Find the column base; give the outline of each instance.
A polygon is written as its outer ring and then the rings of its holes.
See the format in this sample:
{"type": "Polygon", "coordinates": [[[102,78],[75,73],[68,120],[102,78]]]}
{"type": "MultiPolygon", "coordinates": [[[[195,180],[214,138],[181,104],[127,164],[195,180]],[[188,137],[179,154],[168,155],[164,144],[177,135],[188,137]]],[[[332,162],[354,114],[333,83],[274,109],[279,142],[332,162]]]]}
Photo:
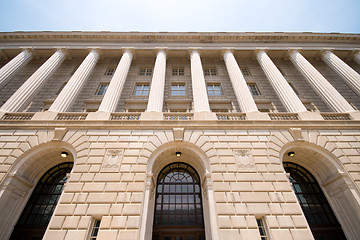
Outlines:
{"type": "Polygon", "coordinates": [[[297,113],[301,121],[302,120],[324,120],[320,113],[315,112],[311,112],[307,111],[308,112],[301,112],[297,113]]]}
{"type": "Polygon", "coordinates": [[[209,112],[195,112],[193,118],[193,120],[218,120],[216,114],[217,113],[209,112]]]}
{"type": "Polygon", "coordinates": [[[141,112],[140,120],[153,120],[155,121],[164,120],[163,113],[161,112],[143,112],[142,114],[141,112]]]}
{"type": "Polygon", "coordinates": [[[246,120],[271,120],[271,119],[267,113],[259,112],[249,112],[247,113],[246,114],[246,120]]]}
{"type": "Polygon", "coordinates": [[[350,112],[349,114],[352,120],[360,120],[360,111],[355,111],[357,112],[350,112]]]}
{"type": "Polygon", "coordinates": [[[57,116],[58,112],[54,112],[47,111],[43,112],[36,112],[32,118],[31,120],[55,120],[57,116]]]}
{"type": "Polygon", "coordinates": [[[110,118],[111,113],[109,112],[89,112],[85,120],[101,120],[99,121],[104,120],[109,120],[110,118]]]}
{"type": "Polygon", "coordinates": [[[7,113],[5,112],[0,112],[0,119],[4,118],[2,117],[7,113]]]}

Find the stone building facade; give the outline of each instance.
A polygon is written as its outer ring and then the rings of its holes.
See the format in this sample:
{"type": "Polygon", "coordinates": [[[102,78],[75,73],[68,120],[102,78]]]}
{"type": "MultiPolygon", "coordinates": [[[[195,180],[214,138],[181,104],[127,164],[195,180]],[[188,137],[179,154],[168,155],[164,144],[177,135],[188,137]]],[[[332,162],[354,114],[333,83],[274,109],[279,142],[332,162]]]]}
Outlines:
{"type": "Polygon", "coordinates": [[[66,240],[74,239],[165,240],[255,240],[360,239],[360,234],[360,77],[360,34],[274,33],[206,33],[14,32],[0,34],[0,239],[37,239],[66,240]]]}

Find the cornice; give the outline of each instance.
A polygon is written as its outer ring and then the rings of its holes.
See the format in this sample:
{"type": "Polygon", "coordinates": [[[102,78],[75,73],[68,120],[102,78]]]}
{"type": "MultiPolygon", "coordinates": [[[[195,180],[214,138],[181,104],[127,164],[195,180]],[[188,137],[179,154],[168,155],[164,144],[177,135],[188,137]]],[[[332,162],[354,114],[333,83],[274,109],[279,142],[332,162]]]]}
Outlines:
{"type": "Polygon", "coordinates": [[[259,33],[249,32],[241,33],[229,32],[225,33],[215,32],[208,32],[204,33],[196,32],[186,32],[182,33],[178,32],[86,32],[74,31],[72,32],[8,32],[0,33],[0,42],[15,42],[19,41],[24,42],[40,42],[44,41],[49,42],[54,41],[83,42],[135,42],[150,43],[173,42],[215,43],[248,42],[328,42],[351,43],[360,43],[360,34],[334,33],[259,33]]]}

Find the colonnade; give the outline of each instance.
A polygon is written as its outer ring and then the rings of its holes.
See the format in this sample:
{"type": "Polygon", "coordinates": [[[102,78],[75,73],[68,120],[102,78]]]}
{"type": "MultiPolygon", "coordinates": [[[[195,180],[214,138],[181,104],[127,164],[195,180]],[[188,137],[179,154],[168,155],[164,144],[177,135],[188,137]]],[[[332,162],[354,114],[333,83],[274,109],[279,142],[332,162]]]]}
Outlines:
{"type": "MultiPolygon", "coordinates": [[[[308,82],[334,112],[349,113],[356,111],[347,101],[311,63],[296,49],[289,49],[289,59],[302,74],[308,82]]],[[[53,55],[36,71],[22,85],[4,104],[0,109],[0,112],[15,112],[22,111],[66,58],[66,53],[64,49],[57,49],[53,55]]],[[[287,81],[268,55],[266,49],[255,49],[256,59],[288,112],[293,113],[307,112],[306,108],[287,81]]],[[[100,56],[99,49],[90,49],[86,57],[57,97],[49,109],[50,112],[64,112],[68,111],[76,99],[92,72],[100,56]]],[[[259,112],[247,85],[245,79],[231,49],[225,49],[223,53],[223,57],[238,104],[243,113],[259,112]]],[[[118,103],[133,57],[133,49],[125,47],[121,58],[98,110],[100,112],[114,112],[118,103]]],[[[191,77],[193,92],[194,113],[211,113],[201,59],[201,49],[190,49],[191,77]]],[[[158,48],[146,112],[162,112],[163,108],[167,52],[167,48],[158,48]]],[[[360,95],[360,75],[330,50],[324,50],[321,55],[324,62],[330,66],[356,93],[360,95]]],[[[25,49],[0,69],[0,89],[4,87],[18,71],[28,63],[33,57],[33,53],[29,49],[25,49]]],[[[353,55],[355,61],[360,64],[360,52],[353,55]]]]}

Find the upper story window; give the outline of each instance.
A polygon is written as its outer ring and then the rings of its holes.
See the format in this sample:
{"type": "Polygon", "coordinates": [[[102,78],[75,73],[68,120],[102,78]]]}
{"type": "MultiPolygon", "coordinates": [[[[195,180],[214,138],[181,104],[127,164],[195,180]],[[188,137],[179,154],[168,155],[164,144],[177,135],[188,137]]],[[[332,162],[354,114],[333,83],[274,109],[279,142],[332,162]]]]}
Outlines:
{"type": "Polygon", "coordinates": [[[94,222],[94,225],[93,225],[89,239],[90,240],[96,240],[98,235],[99,230],[101,221],[100,219],[96,219],[94,222]]]}
{"type": "Polygon", "coordinates": [[[144,76],[151,76],[152,74],[152,68],[148,68],[144,67],[146,68],[141,68],[140,70],[139,75],[144,76]]]}
{"type": "Polygon", "coordinates": [[[115,71],[115,67],[110,67],[106,70],[105,75],[108,76],[112,76],[113,75],[115,71]]]}
{"type": "Polygon", "coordinates": [[[178,68],[173,68],[172,71],[172,75],[177,76],[183,76],[184,74],[184,68],[182,67],[178,68]]]}
{"type": "Polygon", "coordinates": [[[148,96],[149,92],[149,88],[150,88],[148,83],[138,83],[135,88],[134,95],[139,96],[148,96]]]}
{"type": "Polygon", "coordinates": [[[204,75],[207,76],[215,76],[217,75],[217,71],[215,67],[206,67],[208,68],[204,68],[204,75]]]}
{"type": "Polygon", "coordinates": [[[207,87],[208,96],[222,96],[222,92],[220,84],[208,84],[207,87]]]}
{"type": "Polygon", "coordinates": [[[250,83],[249,82],[248,87],[252,95],[255,96],[261,95],[261,94],[256,84],[254,83],[250,83]]]}
{"type": "Polygon", "coordinates": [[[244,76],[251,76],[251,73],[249,69],[250,68],[244,67],[240,69],[242,70],[241,71],[243,75],[244,76]]]}
{"type": "Polygon", "coordinates": [[[99,85],[95,95],[101,96],[105,95],[107,89],[109,84],[107,83],[103,83],[99,84],[99,85]]]}
{"type": "Polygon", "coordinates": [[[185,96],[185,84],[183,83],[173,83],[171,86],[171,95],[174,96],[185,96]]]}
{"type": "Polygon", "coordinates": [[[259,232],[261,237],[261,240],[267,240],[268,238],[266,233],[264,224],[262,219],[257,219],[257,223],[259,232]]]}

